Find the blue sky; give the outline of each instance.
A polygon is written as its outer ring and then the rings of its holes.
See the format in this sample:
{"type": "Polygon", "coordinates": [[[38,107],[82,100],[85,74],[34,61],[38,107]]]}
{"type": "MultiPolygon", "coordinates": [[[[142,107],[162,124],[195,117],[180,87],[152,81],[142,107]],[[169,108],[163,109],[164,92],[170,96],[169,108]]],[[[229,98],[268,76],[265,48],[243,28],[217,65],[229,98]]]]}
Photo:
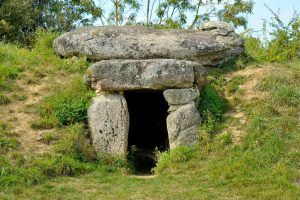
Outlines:
{"type": "Polygon", "coordinates": [[[283,21],[286,22],[293,16],[294,11],[300,12],[300,0],[254,0],[255,4],[254,8],[253,13],[252,15],[249,15],[249,27],[254,29],[255,30],[260,30],[262,26],[262,19],[266,19],[266,20],[270,21],[271,13],[265,8],[264,3],[268,5],[272,10],[277,11],[278,8],[280,8],[280,16],[283,21]]]}
{"type": "MultiPolygon", "coordinates": [[[[251,28],[256,31],[257,31],[261,30],[263,21],[262,19],[266,19],[268,22],[272,16],[272,15],[263,4],[267,4],[272,10],[277,11],[280,7],[280,16],[283,21],[286,22],[292,17],[295,10],[300,13],[300,0],[253,0],[255,4],[253,10],[253,14],[252,14],[248,16],[249,22],[249,28],[251,28]]],[[[111,5],[110,0],[101,0],[102,7],[106,10],[106,14],[111,9],[111,5]]],[[[145,21],[145,16],[143,12],[139,13],[139,18],[144,21],[145,21]]],[[[96,25],[100,25],[100,24],[99,20],[96,24],[96,25]]],[[[143,5],[143,10],[145,10],[145,5],[143,5]]],[[[146,0],[141,1],[145,3],[146,5],[146,0]]]]}

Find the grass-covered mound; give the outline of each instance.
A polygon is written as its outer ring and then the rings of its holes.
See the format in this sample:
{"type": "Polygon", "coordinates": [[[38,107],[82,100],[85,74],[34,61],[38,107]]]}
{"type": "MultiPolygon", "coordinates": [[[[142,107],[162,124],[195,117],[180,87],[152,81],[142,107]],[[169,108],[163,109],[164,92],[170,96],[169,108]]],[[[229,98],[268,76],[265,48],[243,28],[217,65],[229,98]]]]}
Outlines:
{"type": "Polygon", "coordinates": [[[181,147],[171,152],[157,152],[158,162],[153,176],[142,178],[131,175],[131,165],[122,159],[95,154],[93,147],[86,142],[86,109],[94,93],[85,87],[81,78],[89,63],[85,58],[62,59],[54,54],[51,44],[57,34],[40,32],[36,46],[30,50],[7,44],[0,44],[0,153],[0,199],[20,199],[24,198],[37,199],[104,199],[250,199],[297,199],[300,195],[299,181],[300,141],[300,91],[300,64],[296,61],[284,64],[240,65],[243,69],[237,70],[232,63],[224,68],[209,70],[209,84],[202,90],[198,105],[203,120],[200,129],[200,140],[198,145],[191,148],[181,147]]]}

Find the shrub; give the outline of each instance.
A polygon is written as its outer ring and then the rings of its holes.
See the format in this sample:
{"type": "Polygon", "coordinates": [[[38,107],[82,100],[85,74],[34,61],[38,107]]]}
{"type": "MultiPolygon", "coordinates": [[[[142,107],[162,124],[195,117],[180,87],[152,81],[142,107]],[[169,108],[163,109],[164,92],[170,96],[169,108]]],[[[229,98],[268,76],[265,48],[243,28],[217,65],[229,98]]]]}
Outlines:
{"type": "Polygon", "coordinates": [[[80,97],[76,99],[65,96],[59,101],[57,103],[54,107],[55,116],[60,124],[60,125],[64,125],[66,126],[72,124],[81,122],[85,122],[86,118],[86,114],[89,103],[86,99],[80,98],[80,97]]]}
{"type": "Polygon", "coordinates": [[[38,110],[40,114],[43,118],[54,119],[59,126],[66,126],[71,125],[77,123],[86,122],[87,109],[89,105],[91,97],[95,94],[91,90],[87,89],[82,82],[82,77],[73,79],[74,80],[64,87],[59,89],[53,94],[44,99],[44,102],[40,105],[38,110]]]}
{"type": "Polygon", "coordinates": [[[284,62],[299,59],[300,57],[300,19],[298,13],[294,13],[294,15],[287,24],[282,21],[278,13],[275,12],[266,6],[273,16],[270,23],[265,20],[263,25],[262,30],[263,39],[261,40],[260,38],[252,36],[251,34],[244,34],[245,46],[245,52],[247,56],[252,58],[255,62],[284,62]],[[267,25],[271,26],[271,31],[267,33],[267,25]]]}

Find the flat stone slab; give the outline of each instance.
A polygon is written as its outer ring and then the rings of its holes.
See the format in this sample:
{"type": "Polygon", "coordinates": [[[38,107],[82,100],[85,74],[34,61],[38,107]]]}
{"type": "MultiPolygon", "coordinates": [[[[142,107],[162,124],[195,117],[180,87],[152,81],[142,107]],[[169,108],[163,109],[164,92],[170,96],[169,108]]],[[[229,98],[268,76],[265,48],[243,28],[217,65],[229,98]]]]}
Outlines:
{"type": "Polygon", "coordinates": [[[200,94],[198,88],[187,88],[185,89],[173,89],[165,90],[163,93],[164,97],[170,106],[171,105],[175,105],[186,104],[194,100],[200,96],[200,94]]]}
{"type": "Polygon", "coordinates": [[[118,94],[101,94],[93,98],[91,106],[88,109],[88,120],[90,133],[93,145],[98,153],[126,156],[127,154],[128,139],[129,123],[129,114],[126,101],[122,95],[118,94]]]}
{"type": "Polygon", "coordinates": [[[89,67],[85,76],[85,83],[92,88],[97,90],[108,91],[140,90],[146,89],[161,90],[172,88],[188,88],[193,87],[195,80],[194,68],[203,68],[201,65],[195,62],[175,60],[176,59],[150,59],[148,60],[106,60],[98,62],[89,67]]]}
{"type": "Polygon", "coordinates": [[[145,59],[162,58],[195,61],[205,66],[215,66],[220,64],[229,59],[234,57],[239,54],[244,50],[243,40],[227,23],[221,22],[205,22],[201,30],[161,30],[149,28],[142,26],[113,26],[91,27],[83,27],[63,34],[56,39],[53,44],[54,49],[60,56],[67,57],[82,55],[86,56],[90,59],[96,60],[127,59],[145,59]]]}

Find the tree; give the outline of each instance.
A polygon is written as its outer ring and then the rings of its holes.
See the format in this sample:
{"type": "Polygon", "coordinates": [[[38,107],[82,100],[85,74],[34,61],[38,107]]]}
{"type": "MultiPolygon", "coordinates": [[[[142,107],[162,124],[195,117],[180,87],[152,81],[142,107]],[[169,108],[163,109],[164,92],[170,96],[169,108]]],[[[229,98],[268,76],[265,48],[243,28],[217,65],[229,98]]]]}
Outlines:
{"type": "Polygon", "coordinates": [[[138,1],[136,0],[111,0],[111,1],[113,4],[114,10],[109,14],[108,23],[112,24],[113,23],[117,26],[123,23],[126,19],[127,17],[127,22],[131,23],[135,21],[136,16],[137,12],[140,8],[140,5],[138,1]],[[129,11],[130,12],[128,16],[125,15],[128,14],[129,11]]]}
{"type": "Polygon", "coordinates": [[[193,6],[189,0],[167,0],[159,3],[158,6],[156,13],[159,19],[158,25],[161,26],[163,25],[167,28],[182,28],[185,23],[186,25],[187,16],[187,12],[194,10],[193,6]]]}
{"type": "Polygon", "coordinates": [[[253,4],[252,0],[199,0],[195,1],[187,0],[165,0],[161,1],[160,0],[156,13],[159,20],[158,24],[168,28],[182,28],[186,26],[189,28],[191,29],[198,25],[203,21],[207,21],[213,19],[217,19],[225,21],[232,23],[235,27],[241,26],[246,27],[247,24],[246,15],[252,13],[253,4]],[[187,15],[194,12],[192,22],[188,27],[187,24],[187,15]]]}
{"type": "Polygon", "coordinates": [[[27,45],[31,43],[34,37],[35,32],[38,28],[51,29],[57,31],[68,31],[77,26],[84,25],[91,25],[96,19],[102,15],[102,11],[101,8],[95,6],[94,0],[24,0],[20,1],[10,0],[0,0],[0,39],[7,41],[16,42],[27,45]]]}

